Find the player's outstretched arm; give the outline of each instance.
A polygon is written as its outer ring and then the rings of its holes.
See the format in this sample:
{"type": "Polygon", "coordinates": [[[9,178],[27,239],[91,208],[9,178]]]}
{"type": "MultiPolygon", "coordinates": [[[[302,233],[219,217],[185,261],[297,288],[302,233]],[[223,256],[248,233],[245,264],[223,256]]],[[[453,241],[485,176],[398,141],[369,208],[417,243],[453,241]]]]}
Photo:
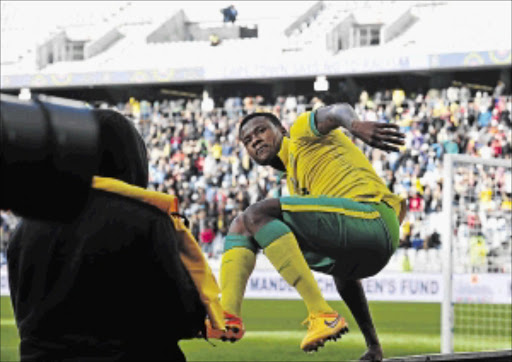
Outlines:
{"type": "Polygon", "coordinates": [[[360,360],[371,361],[382,361],[383,357],[383,352],[372,320],[367,301],[361,282],[358,280],[341,280],[340,278],[334,277],[335,284],[340,295],[347,305],[359,326],[367,344],[367,352],[361,356],[360,360]]]}
{"type": "Polygon", "coordinates": [[[361,122],[353,107],[348,104],[344,103],[319,108],[316,112],[315,119],[317,130],[322,134],[326,134],[337,128],[342,127],[348,130],[356,137],[360,139],[367,144],[373,147],[381,149],[385,151],[398,151],[398,146],[403,145],[404,141],[405,135],[399,131],[399,126],[395,124],[375,122],[361,122]]]}

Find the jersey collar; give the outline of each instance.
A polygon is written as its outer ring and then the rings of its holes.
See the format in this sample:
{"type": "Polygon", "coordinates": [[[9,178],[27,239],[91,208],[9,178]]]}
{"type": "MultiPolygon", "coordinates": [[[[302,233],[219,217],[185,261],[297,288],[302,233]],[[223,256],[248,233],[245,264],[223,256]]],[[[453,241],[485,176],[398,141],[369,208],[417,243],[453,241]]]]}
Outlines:
{"type": "Polygon", "coordinates": [[[281,145],[280,149],[278,153],[278,156],[282,162],[285,167],[286,169],[288,164],[288,159],[289,151],[288,153],[289,147],[289,138],[285,136],[283,136],[281,145]]]}

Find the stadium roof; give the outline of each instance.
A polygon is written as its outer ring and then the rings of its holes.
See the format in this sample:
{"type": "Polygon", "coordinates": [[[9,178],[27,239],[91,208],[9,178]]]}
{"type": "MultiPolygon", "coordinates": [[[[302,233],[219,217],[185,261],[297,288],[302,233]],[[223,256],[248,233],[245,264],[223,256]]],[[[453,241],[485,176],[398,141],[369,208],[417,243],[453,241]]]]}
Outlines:
{"type": "Polygon", "coordinates": [[[484,2],[468,2],[461,6],[456,2],[447,4],[436,8],[422,7],[415,7],[413,13],[418,17],[418,21],[402,35],[384,46],[406,48],[411,51],[418,50],[441,53],[446,52],[461,52],[491,50],[501,50],[510,49],[512,44],[511,1],[488,1],[484,2]]]}
{"type": "MultiPolygon", "coordinates": [[[[231,40],[223,40],[220,46],[212,47],[205,41],[162,43],[146,43],[146,37],[182,6],[190,21],[217,24],[220,17],[219,9],[230,4],[214,2],[107,2],[108,11],[96,17],[98,28],[112,28],[112,23],[125,36],[104,52],[85,60],[54,63],[39,71],[35,69],[35,52],[27,52],[22,59],[17,59],[13,50],[22,48],[20,42],[7,38],[11,31],[23,31],[22,23],[13,28],[12,17],[5,26],[8,31],[2,31],[2,87],[33,86],[57,86],[112,83],[116,84],[233,79],[242,79],[363,73],[473,66],[511,65],[510,54],[512,38],[510,2],[458,2],[429,6],[424,2],[390,2],[357,2],[326,2],[324,12],[297,36],[286,37],[283,30],[315,2],[303,2],[300,8],[285,2],[234,2],[240,12],[240,22],[253,20],[260,25],[258,38],[231,40]],[[322,39],[327,29],[334,26],[351,13],[359,24],[370,24],[381,21],[385,24],[400,16],[408,7],[418,20],[402,34],[387,43],[372,47],[354,48],[342,51],[335,55],[328,52],[322,39]],[[4,45],[4,35],[9,45],[4,45]],[[283,21],[281,14],[287,14],[283,21]]],[[[91,26],[82,19],[66,29],[67,35],[77,38],[87,35],[77,33],[91,26]]],[[[34,21],[33,14],[40,7],[29,10],[26,17],[34,21]]],[[[11,16],[23,16],[23,13],[12,12],[11,16]]],[[[35,27],[43,30],[43,23],[35,27]]],[[[41,39],[33,31],[34,39],[41,39]]]]}

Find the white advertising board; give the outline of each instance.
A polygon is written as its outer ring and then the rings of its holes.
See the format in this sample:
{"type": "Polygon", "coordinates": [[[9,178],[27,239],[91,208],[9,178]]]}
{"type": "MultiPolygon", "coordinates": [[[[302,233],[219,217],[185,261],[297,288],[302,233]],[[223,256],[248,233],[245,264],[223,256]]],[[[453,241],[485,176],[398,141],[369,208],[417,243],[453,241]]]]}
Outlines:
{"type": "MultiPolygon", "coordinates": [[[[419,273],[385,272],[362,281],[363,287],[368,300],[377,301],[418,302],[430,302],[441,303],[443,294],[443,288],[442,273],[419,273]]],[[[512,304],[512,276],[508,274],[455,274],[454,279],[453,301],[459,303],[512,304]]],[[[278,273],[272,270],[255,270],[249,280],[244,297],[256,299],[300,299],[298,293],[283,280],[278,273]]],[[[313,273],[324,296],[328,300],[340,300],[332,277],[318,273],[313,273]]],[[[218,275],[218,270],[213,271],[218,275]]]]}
{"type": "Polygon", "coordinates": [[[453,301],[457,303],[494,304],[511,304],[512,298],[512,275],[507,273],[501,274],[455,274],[453,280],[453,301]]]}
{"type": "MultiPolygon", "coordinates": [[[[362,280],[362,283],[368,300],[377,301],[418,302],[430,302],[441,303],[443,292],[442,274],[438,273],[419,273],[385,272],[376,276],[362,280]]],[[[453,301],[459,303],[512,304],[512,276],[508,274],[455,274],[454,279],[453,301]]],[[[260,270],[256,269],[250,277],[246,290],[245,297],[251,299],[300,299],[298,293],[284,281],[275,270],[260,270]]],[[[330,276],[318,273],[314,273],[320,289],[327,300],[340,300],[333,280],[330,276]]],[[[6,264],[0,268],[0,295],[9,295],[8,278],[6,264]]],[[[214,273],[218,278],[219,270],[213,268],[214,273]]]]}
{"type": "MultiPolygon", "coordinates": [[[[422,274],[400,273],[383,273],[374,277],[365,279],[362,282],[368,300],[383,301],[440,302],[442,294],[442,279],[441,274],[422,274]]],[[[256,270],[251,276],[246,289],[246,298],[263,299],[299,299],[298,293],[283,280],[277,272],[269,270],[263,271],[256,270]]],[[[314,273],[319,286],[324,296],[328,300],[339,300],[340,298],[332,277],[318,273],[314,273]]]]}

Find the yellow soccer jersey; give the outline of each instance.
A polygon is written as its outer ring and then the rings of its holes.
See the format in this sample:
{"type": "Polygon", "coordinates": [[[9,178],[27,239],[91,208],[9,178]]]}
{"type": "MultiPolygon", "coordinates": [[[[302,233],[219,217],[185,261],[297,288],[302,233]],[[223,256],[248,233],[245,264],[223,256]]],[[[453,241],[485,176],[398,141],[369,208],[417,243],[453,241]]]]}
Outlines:
{"type": "Polygon", "coordinates": [[[306,112],[299,116],[290,129],[290,138],[285,137],[278,155],[286,168],[288,189],[291,195],[310,196],[326,196],[352,199],[356,201],[379,202],[384,201],[393,208],[398,215],[400,211],[401,198],[390,191],[374,170],[371,164],[359,148],[339,129],[334,130],[326,135],[321,135],[316,128],[313,112],[306,112]]]}

